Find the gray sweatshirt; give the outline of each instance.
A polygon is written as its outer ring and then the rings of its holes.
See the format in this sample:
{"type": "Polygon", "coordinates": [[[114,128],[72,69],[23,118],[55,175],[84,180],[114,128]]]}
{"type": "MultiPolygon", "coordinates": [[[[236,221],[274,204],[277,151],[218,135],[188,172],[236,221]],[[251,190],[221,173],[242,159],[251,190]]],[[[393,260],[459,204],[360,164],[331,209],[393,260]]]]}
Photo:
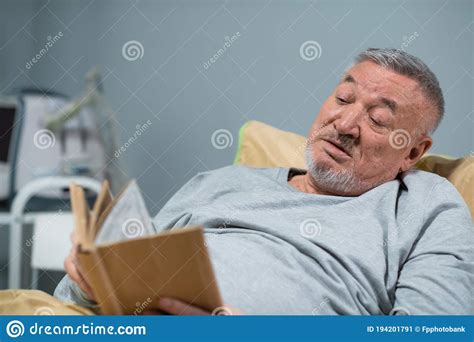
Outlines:
{"type": "MultiPolygon", "coordinates": [[[[190,225],[204,225],[207,244],[221,293],[226,303],[248,314],[384,315],[389,314],[474,314],[474,228],[468,208],[456,189],[444,178],[422,171],[410,171],[357,197],[348,197],[308,194],[299,191],[288,184],[289,168],[260,169],[241,166],[230,166],[216,170],[197,174],[175,194],[153,219],[153,224],[157,232],[190,225]]],[[[82,304],[88,304],[81,292],[66,275],[55,291],[56,297],[82,304]]]]}

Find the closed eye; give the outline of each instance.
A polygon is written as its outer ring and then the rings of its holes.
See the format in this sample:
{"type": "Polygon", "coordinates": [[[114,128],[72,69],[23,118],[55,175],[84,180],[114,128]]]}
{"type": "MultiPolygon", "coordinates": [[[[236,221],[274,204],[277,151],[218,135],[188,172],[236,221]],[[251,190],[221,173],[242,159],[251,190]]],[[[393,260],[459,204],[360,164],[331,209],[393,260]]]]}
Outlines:
{"type": "Polygon", "coordinates": [[[339,97],[336,97],[337,102],[341,104],[348,104],[349,102],[343,98],[339,97]]]}
{"type": "Polygon", "coordinates": [[[371,122],[376,125],[380,127],[384,127],[384,125],[379,122],[373,118],[374,117],[369,116],[371,122]]]}

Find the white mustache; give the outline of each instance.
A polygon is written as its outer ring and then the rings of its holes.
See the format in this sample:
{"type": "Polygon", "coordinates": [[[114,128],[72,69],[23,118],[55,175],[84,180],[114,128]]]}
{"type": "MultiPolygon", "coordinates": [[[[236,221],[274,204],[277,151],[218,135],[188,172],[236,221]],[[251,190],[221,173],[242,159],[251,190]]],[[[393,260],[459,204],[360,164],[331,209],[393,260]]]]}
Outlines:
{"type": "Polygon", "coordinates": [[[308,141],[308,145],[310,145],[318,140],[329,139],[327,140],[332,140],[337,142],[341,145],[347,150],[351,152],[353,151],[355,143],[355,139],[351,137],[348,135],[343,135],[336,132],[320,132],[320,131],[316,134],[315,134],[314,138],[310,138],[308,141]]]}

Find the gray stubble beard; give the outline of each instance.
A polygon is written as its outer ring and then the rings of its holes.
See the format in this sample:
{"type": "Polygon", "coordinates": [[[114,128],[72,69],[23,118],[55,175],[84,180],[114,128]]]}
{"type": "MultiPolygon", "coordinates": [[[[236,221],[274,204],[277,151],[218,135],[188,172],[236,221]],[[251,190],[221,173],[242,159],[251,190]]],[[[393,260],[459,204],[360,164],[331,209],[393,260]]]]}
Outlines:
{"type": "Polygon", "coordinates": [[[319,163],[314,160],[312,146],[308,144],[305,148],[305,158],[308,171],[313,179],[318,188],[324,189],[331,192],[345,194],[357,192],[364,183],[357,179],[353,171],[349,169],[341,170],[334,170],[324,163],[319,163]]]}

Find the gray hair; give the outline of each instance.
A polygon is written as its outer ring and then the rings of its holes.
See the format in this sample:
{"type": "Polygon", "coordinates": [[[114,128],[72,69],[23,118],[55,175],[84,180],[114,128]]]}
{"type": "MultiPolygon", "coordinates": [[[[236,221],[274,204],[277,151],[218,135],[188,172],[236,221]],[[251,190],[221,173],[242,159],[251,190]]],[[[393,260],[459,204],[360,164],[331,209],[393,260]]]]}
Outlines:
{"type": "Polygon", "coordinates": [[[441,121],[444,114],[444,99],[443,94],[436,76],[422,60],[402,50],[390,48],[370,48],[365,51],[360,53],[355,60],[356,64],[366,61],[371,61],[379,65],[387,68],[397,73],[408,77],[418,82],[426,97],[435,107],[437,112],[429,115],[430,119],[427,123],[426,131],[429,135],[434,132],[441,121]]]}

